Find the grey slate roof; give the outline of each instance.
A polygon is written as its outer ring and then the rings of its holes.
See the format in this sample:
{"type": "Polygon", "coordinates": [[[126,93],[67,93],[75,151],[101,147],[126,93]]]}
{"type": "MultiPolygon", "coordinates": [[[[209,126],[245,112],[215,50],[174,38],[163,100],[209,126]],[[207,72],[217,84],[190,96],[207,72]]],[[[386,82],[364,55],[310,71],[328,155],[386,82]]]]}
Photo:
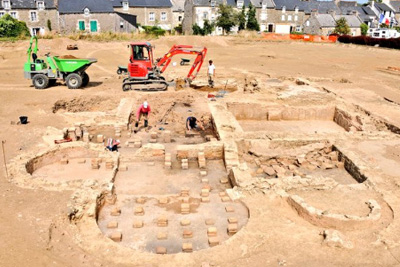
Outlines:
{"type": "Polygon", "coordinates": [[[252,4],[256,7],[260,7],[261,8],[263,3],[266,4],[267,8],[274,8],[275,6],[275,4],[273,0],[251,0],[252,4]]]}
{"type": "Polygon", "coordinates": [[[184,4],[185,0],[171,0],[172,7],[172,11],[183,11],[184,9],[184,4]]]}
{"type": "Polygon", "coordinates": [[[83,13],[84,8],[89,8],[90,12],[93,13],[113,13],[114,11],[112,4],[109,0],[59,0],[58,9],[60,14],[83,13]]]}
{"type": "MultiPolygon", "coordinates": [[[[128,0],[130,8],[131,7],[172,7],[172,4],[170,0],[128,0]]],[[[111,2],[112,6],[115,7],[122,7],[122,0],[106,0],[110,2],[111,2]]]]}
{"type": "MultiPolygon", "coordinates": [[[[36,9],[37,7],[36,1],[34,0],[10,0],[11,5],[11,9],[36,9]]],[[[54,0],[43,0],[45,4],[45,9],[55,9],[54,0]]],[[[0,9],[3,9],[1,2],[0,3],[0,9]]]]}
{"type": "Polygon", "coordinates": [[[303,11],[307,14],[311,14],[312,9],[313,10],[317,10],[319,14],[325,14],[332,10],[333,10],[337,13],[340,13],[340,10],[334,1],[324,1],[310,0],[306,1],[296,0],[274,0],[276,7],[277,10],[282,10],[283,6],[285,6],[287,11],[288,10],[295,10],[296,7],[300,8],[299,9],[299,11],[303,11]]]}
{"type": "Polygon", "coordinates": [[[329,14],[317,14],[316,17],[317,20],[320,25],[320,27],[329,27],[327,28],[335,27],[336,23],[336,19],[337,20],[343,17],[345,18],[350,28],[356,28],[360,27],[361,23],[362,23],[358,17],[354,15],[339,15],[333,16],[329,14]]]}
{"type": "Polygon", "coordinates": [[[390,1],[390,4],[393,8],[395,12],[396,13],[400,13],[400,1],[390,1]]]}
{"type": "Polygon", "coordinates": [[[383,3],[375,3],[375,6],[378,10],[383,11],[393,11],[390,7],[383,3]]]}
{"type": "MultiPolygon", "coordinates": [[[[210,6],[210,0],[193,0],[193,5],[196,6],[210,6]]],[[[224,0],[216,0],[216,6],[218,6],[220,4],[224,4],[224,0]]]]}
{"type": "MultiPolygon", "coordinates": [[[[237,1],[235,0],[226,0],[227,4],[228,5],[236,7],[237,5],[237,1]]],[[[250,0],[244,0],[244,6],[248,7],[250,2],[250,0]]]]}

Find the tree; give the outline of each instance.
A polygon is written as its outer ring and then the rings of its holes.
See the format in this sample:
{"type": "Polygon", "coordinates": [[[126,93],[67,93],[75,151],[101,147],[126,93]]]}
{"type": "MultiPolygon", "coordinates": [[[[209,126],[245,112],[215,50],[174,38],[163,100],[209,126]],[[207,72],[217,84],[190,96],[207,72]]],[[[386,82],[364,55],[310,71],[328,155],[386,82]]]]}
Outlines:
{"type": "Polygon", "coordinates": [[[29,30],[25,22],[21,21],[19,21],[13,18],[8,14],[7,14],[0,18],[0,37],[17,37],[21,36],[25,37],[30,35],[29,30]]]}
{"type": "Polygon", "coordinates": [[[47,26],[49,31],[52,31],[52,25],[50,20],[48,18],[47,22],[47,26]]]}
{"type": "Polygon", "coordinates": [[[196,35],[204,35],[204,32],[202,28],[198,25],[197,24],[196,22],[194,25],[192,25],[193,34],[196,35]]]}
{"type": "Polygon", "coordinates": [[[238,15],[238,18],[237,19],[239,23],[239,31],[244,30],[246,26],[246,18],[245,5],[243,5],[242,10],[238,15]]]}
{"type": "Polygon", "coordinates": [[[228,33],[230,32],[231,28],[237,24],[237,20],[236,22],[237,17],[234,10],[232,6],[231,6],[220,4],[219,7],[218,12],[218,16],[216,22],[216,26],[221,27],[223,30],[223,34],[228,33]]]}
{"type": "Polygon", "coordinates": [[[368,25],[364,23],[363,23],[360,25],[361,33],[363,36],[367,35],[368,29],[368,25]]]}
{"type": "Polygon", "coordinates": [[[208,19],[204,20],[203,31],[204,34],[202,35],[207,35],[212,33],[213,32],[215,28],[215,24],[214,23],[210,23],[208,19]]]}
{"type": "Polygon", "coordinates": [[[249,5],[249,9],[247,15],[247,29],[250,30],[260,31],[260,27],[257,20],[256,15],[256,10],[254,6],[250,3],[249,5]]]}
{"type": "Polygon", "coordinates": [[[335,28],[334,33],[339,34],[350,34],[350,28],[345,18],[342,17],[336,21],[336,25],[335,28]]]}

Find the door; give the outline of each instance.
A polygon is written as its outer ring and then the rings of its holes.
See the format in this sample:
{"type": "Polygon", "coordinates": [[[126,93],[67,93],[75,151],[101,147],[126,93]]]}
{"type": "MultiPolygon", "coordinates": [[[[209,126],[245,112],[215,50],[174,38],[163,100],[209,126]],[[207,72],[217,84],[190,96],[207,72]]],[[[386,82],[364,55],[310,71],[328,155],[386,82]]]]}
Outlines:
{"type": "Polygon", "coordinates": [[[98,31],[97,22],[98,21],[90,21],[90,28],[91,32],[96,32],[98,31]]]}
{"type": "Polygon", "coordinates": [[[268,32],[273,32],[273,24],[269,24],[268,27],[268,32]]]}
{"type": "Polygon", "coordinates": [[[79,30],[81,31],[85,31],[85,21],[79,21],[79,30]]]}

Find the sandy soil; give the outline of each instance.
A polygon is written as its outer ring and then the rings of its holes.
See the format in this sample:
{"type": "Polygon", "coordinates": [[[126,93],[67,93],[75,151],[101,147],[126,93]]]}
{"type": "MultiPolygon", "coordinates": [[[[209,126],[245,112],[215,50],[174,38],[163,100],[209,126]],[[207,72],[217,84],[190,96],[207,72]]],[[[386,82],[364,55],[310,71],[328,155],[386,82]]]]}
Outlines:
{"type": "MultiPolygon", "coordinates": [[[[241,38],[207,37],[167,37],[152,41],[156,46],[156,58],[160,56],[174,44],[192,44],[198,46],[207,46],[208,52],[206,60],[213,59],[216,66],[216,84],[219,91],[228,82],[229,87],[228,94],[241,94],[246,79],[256,79],[262,83],[271,78],[278,78],[282,81],[303,77],[339,96],[352,101],[399,125],[400,110],[387,108],[388,103],[385,98],[400,104],[399,73],[385,71],[389,66],[399,67],[399,51],[393,50],[337,44],[320,44],[296,42],[272,42],[241,38]],[[234,93],[231,87],[238,87],[234,93]]],[[[156,103],[161,98],[172,100],[178,98],[182,101],[190,101],[194,105],[204,104],[209,88],[198,92],[190,88],[158,94],[121,91],[122,78],[116,74],[117,66],[127,64],[129,53],[124,42],[96,43],[61,39],[40,40],[39,58],[49,51],[54,55],[71,54],[76,57],[94,57],[99,61],[87,70],[92,80],[86,90],[69,90],[62,83],[46,90],[35,90],[29,81],[23,79],[22,73],[28,42],[0,43],[0,139],[5,141],[5,158],[7,162],[25,151],[36,151],[44,147],[42,138],[49,126],[61,129],[67,126],[68,117],[62,115],[66,111],[108,111],[122,98],[128,96],[136,99],[138,104],[147,99],[157,115],[163,114],[168,107],[156,103]],[[29,116],[29,125],[16,125],[19,116],[29,116]],[[66,51],[67,44],[79,45],[79,51],[66,51]]],[[[71,197],[71,191],[52,191],[23,189],[7,181],[2,155],[0,165],[0,261],[2,266],[115,266],[113,261],[102,256],[102,252],[91,254],[76,245],[74,230],[66,216],[68,202],[71,197]]],[[[383,247],[358,250],[354,253],[335,249],[316,251],[314,244],[320,242],[316,228],[316,237],[307,237],[300,231],[309,227],[309,223],[296,219],[288,219],[295,216],[293,211],[272,208],[287,205],[278,200],[261,194],[253,197],[252,202],[262,204],[263,209],[254,210],[255,214],[262,214],[262,219],[253,227],[264,229],[278,229],[260,243],[262,250],[250,255],[244,246],[237,249],[238,258],[230,258],[219,255],[209,259],[219,263],[222,258],[225,266],[273,266],[280,265],[301,266],[342,265],[363,266],[378,266],[377,259],[385,266],[399,264],[400,251],[397,247],[388,252],[383,247]],[[291,232],[294,220],[299,226],[299,232],[291,232]],[[274,244],[266,246],[265,241],[274,244]]],[[[167,80],[183,78],[191,66],[175,67],[171,65],[165,74],[167,80]]],[[[193,84],[199,88],[207,86],[206,68],[204,67],[193,84]]],[[[391,175],[399,175],[392,170],[399,167],[392,162],[384,168],[391,175]]],[[[249,235],[248,241],[257,244],[259,238],[256,232],[249,235]]],[[[398,159],[398,153],[389,148],[385,153],[398,159]]],[[[367,154],[374,153],[377,149],[363,149],[361,144],[360,150],[367,154]]],[[[152,258],[151,264],[163,263],[163,259],[152,258]]],[[[201,266],[202,259],[195,258],[195,266],[201,266]]],[[[177,116],[177,123],[183,123],[184,116],[177,116]]],[[[383,154],[377,154],[378,160],[385,161],[383,154]]],[[[207,111],[198,109],[201,116],[207,111]]],[[[183,128],[179,124],[177,131],[183,128]]]]}

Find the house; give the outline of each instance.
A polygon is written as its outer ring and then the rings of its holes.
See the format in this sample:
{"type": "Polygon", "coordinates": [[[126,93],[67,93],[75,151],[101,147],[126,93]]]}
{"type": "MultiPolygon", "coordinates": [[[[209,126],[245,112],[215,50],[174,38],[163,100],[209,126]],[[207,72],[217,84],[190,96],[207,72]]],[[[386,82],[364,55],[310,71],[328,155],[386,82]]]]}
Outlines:
{"type": "Polygon", "coordinates": [[[133,15],[119,13],[114,11],[112,4],[109,0],[59,0],[58,6],[60,31],[63,33],[82,32],[92,33],[105,32],[130,32],[136,30],[136,17],[133,15]]]}
{"type": "Polygon", "coordinates": [[[381,3],[375,3],[373,0],[370,5],[370,6],[372,10],[376,15],[380,24],[385,24],[389,26],[390,28],[393,24],[397,24],[395,17],[395,11],[387,4],[383,2],[381,3]]]}
{"type": "Polygon", "coordinates": [[[358,16],[354,15],[336,15],[335,12],[330,12],[330,14],[319,14],[314,11],[310,18],[306,20],[303,26],[303,31],[307,34],[320,35],[324,35],[326,36],[333,33],[336,25],[336,21],[341,18],[345,18],[350,28],[351,33],[350,34],[354,36],[361,35],[361,31],[360,26],[362,22],[358,16]]]}
{"type": "Polygon", "coordinates": [[[340,14],[345,15],[356,15],[366,24],[370,27],[376,27],[378,22],[378,18],[372,9],[368,6],[359,6],[356,1],[341,1],[337,4],[340,10],[340,14]]]}
{"type": "Polygon", "coordinates": [[[263,32],[265,31],[272,32],[274,31],[274,23],[270,23],[270,16],[271,12],[273,12],[275,8],[275,4],[273,0],[263,0],[261,1],[252,1],[253,6],[256,8],[256,12],[257,20],[259,23],[260,27],[260,31],[263,32]]]}
{"type": "Polygon", "coordinates": [[[59,31],[58,22],[58,15],[55,3],[55,1],[51,0],[0,0],[1,4],[0,11],[0,18],[6,14],[10,15],[14,18],[26,22],[27,25],[32,35],[40,34],[41,35],[45,34],[51,30],[59,31]]]}
{"type": "Polygon", "coordinates": [[[172,27],[174,28],[182,24],[184,16],[184,6],[185,0],[171,0],[172,8],[172,16],[173,14],[172,27]]]}
{"type": "Polygon", "coordinates": [[[392,7],[397,24],[393,25],[396,26],[400,26],[398,23],[399,23],[400,19],[400,1],[390,1],[390,7],[392,7]]]}
{"type": "Polygon", "coordinates": [[[137,23],[143,26],[158,26],[165,30],[171,30],[174,24],[174,20],[172,12],[172,4],[170,0],[108,0],[112,5],[115,11],[120,13],[136,15],[137,19],[137,23]]]}

